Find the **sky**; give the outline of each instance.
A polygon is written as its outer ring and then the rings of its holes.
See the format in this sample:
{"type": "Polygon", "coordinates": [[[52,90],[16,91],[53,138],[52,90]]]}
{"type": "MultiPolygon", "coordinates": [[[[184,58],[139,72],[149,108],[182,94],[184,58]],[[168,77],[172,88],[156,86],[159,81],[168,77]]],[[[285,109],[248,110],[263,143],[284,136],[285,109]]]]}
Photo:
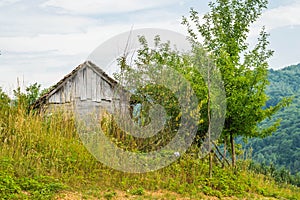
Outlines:
{"type": "MultiPolygon", "coordinates": [[[[43,88],[53,85],[80,64],[84,62],[92,51],[104,42],[114,36],[132,29],[147,28],[162,28],[181,33],[186,35],[186,28],[181,24],[182,16],[188,16],[191,7],[198,11],[200,16],[209,11],[208,0],[80,0],[0,0],[0,87],[9,94],[18,86],[24,87],[36,82],[40,83],[43,88]]],[[[252,25],[248,40],[250,44],[254,44],[262,26],[266,26],[266,30],[270,33],[270,48],[276,52],[269,62],[271,68],[277,69],[294,64],[300,63],[300,0],[270,0],[269,5],[259,20],[252,25]]]]}

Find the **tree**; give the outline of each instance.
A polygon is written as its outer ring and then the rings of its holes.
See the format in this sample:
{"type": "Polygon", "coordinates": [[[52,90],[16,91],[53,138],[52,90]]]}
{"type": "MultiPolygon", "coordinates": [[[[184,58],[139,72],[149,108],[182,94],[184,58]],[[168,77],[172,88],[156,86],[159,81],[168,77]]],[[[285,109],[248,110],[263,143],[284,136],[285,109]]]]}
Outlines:
{"type": "MultiPolygon", "coordinates": [[[[159,36],[155,37],[155,47],[149,47],[146,37],[142,36],[138,39],[142,47],[136,51],[137,55],[133,62],[128,63],[128,56],[124,55],[118,61],[122,71],[118,74],[115,74],[115,78],[130,91],[135,91],[131,97],[131,101],[135,106],[139,103],[139,115],[135,115],[136,121],[141,122],[140,125],[145,126],[154,119],[149,119],[149,107],[158,104],[165,108],[166,114],[166,122],[163,130],[152,139],[160,140],[151,145],[153,149],[156,145],[160,147],[167,143],[183,125],[181,118],[185,110],[179,104],[181,98],[179,94],[188,86],[179,80],[182,76],[190,85],[198,99],[197,111],[191,114],[192,118],[196,118],[201,115],[201,119],[195,127],[191,124],[188,128],[197,130],[196,141],[202,141],[208,129],[208,121],[207,116],[209,112],[207,110],[208,98],[208,90],[204,78],[194,64],[207,66],[209,59],[202,47],[198,46],[191,52],[183,53],[172,49],[170,42],[162,43],[159,36]],[[158,84],[160,81],[156,79],[167,69],[171,69],[172,73],[167,75],[164,79],[164,84],[158,84]],[[169,90],[168,86],[172,86],[177,81],[176,91],[169,90]],[[134,89],[129,89],[132,84],[134,89]],[[194,58],[203,58],[201,59],[192,59],[194,58]],[[168,76],[175,76],[172,78],[168,76]],[[168,81],[174,82],[169,83],[168,81]]],[[[186,104],[192,109],[194,103],[191,99],[191,95],[184,96],[187,100],[186,104]]],[[[209,70],[202,72],[206,74],[209,70]]],[[[151,144],[152,142],[147,141],[151,144]]]]}
{"type": "Polygon", "coordinates": [[[14,95],[15,97],[14,104],[17,106],[23,106],[29,110],[31,105],[41,96],[41,85],[37,83],[35,83],[30,85],[25,88],[25,93],[21,91],[21,88],[19,87],[15,90],[13,90],[14,95]]]}
{"type": "Polygon", "coordinates": [[[0,106],[1,110],[5,110],[4,109],[9,107],[10,105],[11,100],[7,94],[3,91],[1,87],[0,88],[0,106]]]}
{"type": "Polygon", "coordinates": [[[248,138],[253,137],[263,137],[274,131],[279,124],[278,121],[263,130],[257,128],[258,123],[269,117],[287,103],[287,101],[283,101],[273,107],[263,109],[268,98],[265,92],[266,87],[268,84],[267,76],[268,68],[268,60],[274,52],[268,49],[268,35],[263,27],[261,31],[256,46],[251,51],[246,41],[248,36],[251,24],[257,20],[267,6],[268,0],[216,0],[216,2],[210,2],[209,5],[211,11],[203,16],[204,24],[200,20],[197,11],[191,8],[189,19],[184,17],[182,23],[187,26],[190,37],[194,43],[198,43],[198,32],[204,39],[204,48],[214,57],[215,65],[221,72],[224,84],[226,94],[227,106],[226,117],[222,135],[221,142],[230,142],[231,146],[232,164],[234,167],[236,162],[235,153],[234,137],[241,136],[248,138]]]}

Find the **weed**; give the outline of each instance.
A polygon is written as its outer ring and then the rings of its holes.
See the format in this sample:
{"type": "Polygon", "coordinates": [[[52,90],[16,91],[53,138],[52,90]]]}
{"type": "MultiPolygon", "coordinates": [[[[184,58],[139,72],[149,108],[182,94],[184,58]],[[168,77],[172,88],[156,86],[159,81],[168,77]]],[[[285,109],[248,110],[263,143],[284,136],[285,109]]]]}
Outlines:
{"type": "Polygon", "coordinates": [[[133,189],[129,191],[130,194],[135,195],[144,195],[145,193],[144,188],[140,187],[139,188],[133,189]]]}
{"type": "Polygon", "coordinates": [[[184,195],[191,195],[204,194],[217,197],[236,196],[242,197],[249,193],[272,197],[290,199],[300,199],[300,192],[299,188],[284,184],[278,185],[273,178],[247,171],[248,162],[239,162],[238,170],[224,169],[214,162],[212,178],[208,179],[208,163],[206,159],[199,160],[193,153],[187,153],[170,165],[160,170],[143,174],[130,174],[111,169],[98,162],[87,150],[77,134],[74,118],[71,114],[58,111],[47,117],[37,113],[29,113],[21,107],[9,107],[7,111],[0,110],[0,199],[51,199],[57,193],[62,190],[70,189],[85,193],[93,188],[92,195],[104,194],[103,198],[110,199],[115,197],[116,193],[106,188],[112,188],[125,191],[131,187],[129,194],[144,197],[145,191],[155,191],[159,190],[170,191],[184,195]]]}
{"type": "Polygon", "coordinates": [[[113,198],[115,195],[116,197],[116,192],[114,191],[108,190],[108,191],[104,193],[104,198],[109,200],[113,198]]]}

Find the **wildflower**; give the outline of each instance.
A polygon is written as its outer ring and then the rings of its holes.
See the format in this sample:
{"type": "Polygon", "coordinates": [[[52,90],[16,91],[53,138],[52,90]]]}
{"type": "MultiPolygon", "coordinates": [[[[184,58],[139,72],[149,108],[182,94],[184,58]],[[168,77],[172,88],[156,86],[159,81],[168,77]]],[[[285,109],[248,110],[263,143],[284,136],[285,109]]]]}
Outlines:
{"type": "Polygon", "coordinates": [[[178,152],[174,152],[174,154],[176,157],[180,157],[180,153],[178,152]]]}

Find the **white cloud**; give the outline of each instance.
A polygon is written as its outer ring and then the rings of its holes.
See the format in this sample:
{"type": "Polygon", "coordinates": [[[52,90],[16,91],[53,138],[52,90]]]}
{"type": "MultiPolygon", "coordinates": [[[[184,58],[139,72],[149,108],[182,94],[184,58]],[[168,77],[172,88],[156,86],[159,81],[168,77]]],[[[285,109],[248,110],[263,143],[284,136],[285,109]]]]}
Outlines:
{"type": "Polygon", "coordinates": [[[87,15],[93,14],[102,14],[115,13],[128,12],[146,9],[158,7],[162,6],[176,3],[180,3],[180,1],[168,0],[121,0],[123,1],[117,0],[86,0],[82,1],[64,0],[50,0],[41,5],[44,7],[51,7],[62,8],[61,13],[89,14],[87,15]]]}
{"type": "Polygon", "coordinates": [[[300,25],[300,3],[299,1],[295,1],[294,3],[284,6],[280,6],[272,9],[266,10],[258,21],[258,22],[253,25],[253,28],[252,33],[257,35],[259,31],[262,26],[265,26],[267,31],[271,31],[271,30],[279,28],[295,26],[300,25]]]}
{"type": "Polygon", "coordinates": [[[2,0],[0,3],[0,7],[8,5],[13,4],[21,0],[2,0]]]}
{"type": "Polygon", "coordinates": [[[130,24],[133,25],[140,23],[158,22],[159,23],[171,20],[176,20],[180,15],[179,13],[175,13],[167,9],[147,9],[140,12],[125,13],[121,14],[116,12],[139,10],[152,7],[172,4],[176,3],[179,5],[179,0],[174,1],[168,0],[159,1],[137,0],[129,0],[121,1],[117,0],[109,1],[88,0],[84,1],[74,1],[52,0],[39,4],[33,1],[28,1],[28,3],[16,0],[6,0],[7,7],[0,7],[0,36],[9,37],[22,36],[20,37],[28,36],[32,37],[44,34],[56,34],[84,33],[88,31],[89,29],[97,27],[104,27],[110,25],[114,26],[130,24]],[[49,7],[50,5],[62,8],[58,10],[49,7]],[[97,14],[89,16],[84,14],[93,14],[93,12],[97,12],[97,14]],[[115,13],[111,15],[105,15],[109,12],[115,13]]]}
{"type": "MultiPolygon", "coordinates": [[[[84,61],[93,50],[109,38],[131,29],[132,24],[117,24],[101,26],[95,26],[87,28],[88,31],[69,34],[43,34],[33,37],[26,36],[10,37],[0,37],[0,44],[2,52],[0,59],[0,87],[8,88],[8,90],[16,88],[16,78],[18,77],[24,81],[24,85],[34,82],[38,82],[47,87],[53,84],[78,65],[84,61]]],[[[163,21],[159,23],[155,22],[149,23],[143,23],[135,24],[133,28],[135,29],[144,28],[163,28],[171,30],[179,30],[184,31],[184,27],[180,26],[180,24],[173,24],[177,21],[163,21]]]]}
{"type": "Polygon", "coordinates": [[[32,11],[28,10],[25,12],[20,12],[16,14],[16,10],[14,13],[11,9],[6,11],[0,11],[0,24],[1,22],[0,31],[0,36],[34,36],[40,34],[55,34],[59,33],[62,34],[78,32],[84,32],[86,29],[86,27],[93,26],[100,24],[99,20],[83,17],[78,16],[56,15],[46,14],[48,13],[43,14],[39,13],[34,10],[32,11]]]}
{"type": "MultiPolygon", "coordinates": [[[[0,57],[0,86],[5,86],[16,82],[16,77],[23,78],[26,84],[31,81],[41,83],[45,86],[49,86],[57,81],[79,64],[84,61],[93,50],[104,41],[120,33],[131,30],[132,25],[134,29],[143,28],[164,28],[182,33],[186,33],[185,27],[180,25],[182,15],[186,15],[190,6],[195,7],[194,3],[198,4],[200,10],[207,7],[206,3],[192,0],[88,0],[81,1],[61,0],[30,0],[26,1],[16,0],[0,0],[0,49],[2,53],[0,57]]],[[[269,31],[278,28],[300,24],[300,2],[299,1],[286,6],[279,7],[265,11],[262,17],[253,27],[255,37],[258,35],[254,30],[258,30],[262,25],[266,25],[269,31]]],[[[285,60],[278,51],[278,59],[285,60]]]]}
{"type": "Polygon", "coordinates": [[[103,42],[113,36],[123,32],[129,31],[133,27],[134,29],[143,28],[163,28],[175,31],[184,32],[184,27],[180,25],[180,23],[175,20],[173,21],[164,21],[159,23],[155,22],[149,23],[125,24],[118,24],[98,26],[93,26],[86,28],[86,32],[82,32],[67,34],[40,34],[34,37],[27,36],[9,37],[0,37],[0,43],[2,50],[8,51],[19,52],[32,52],[47,51],[51,50],[66,55],[71,55],[80,53],[84,53],[88,55],[91,51],[103,42]]]}
{"type": "Polygon", "coordinates": [[[21,87],[27,86],[32,83],[38,82],[44,87],[48,87],[54,84],[79,64],[85,60],[85,55],[80,54],[68,55],[63,55],[55,51],[35,52],[10,52],[5,51],[1,56],[0,69],[1,72],[0,87],[3,87],[6,91],[10,91],[17,87],[17,79],[19,79],[21,87]]]}

